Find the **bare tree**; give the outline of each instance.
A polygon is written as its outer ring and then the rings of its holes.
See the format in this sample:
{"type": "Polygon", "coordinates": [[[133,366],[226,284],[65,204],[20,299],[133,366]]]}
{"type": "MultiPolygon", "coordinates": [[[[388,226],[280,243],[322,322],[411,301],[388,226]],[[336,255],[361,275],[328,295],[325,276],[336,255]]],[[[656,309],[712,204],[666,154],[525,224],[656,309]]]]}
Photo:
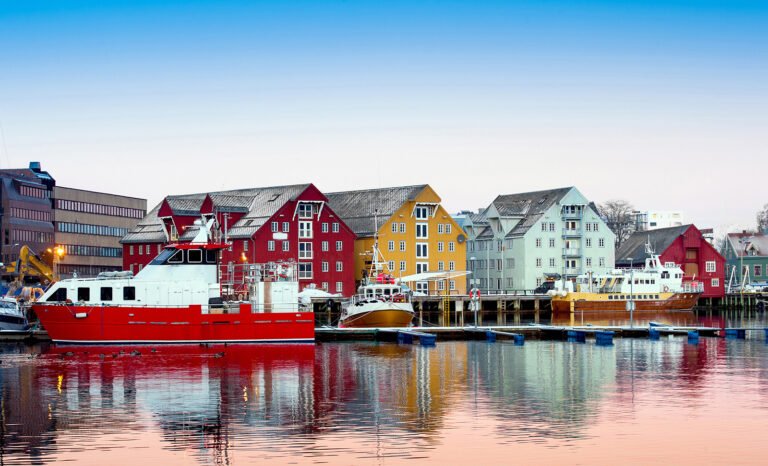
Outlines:
{"type": "Polygon", "coordinates": [[[762,209],[758,212],[756,216],[757,224],[757,229],[758,233],[765,232],[768,228],[768,204],[765,204],[762,209]]]}
{"type": "Polygon", "coordinates": [[[636,219],[633,213],[635,209],[629,202],[622,200],[610,200],[598,205],[598,213],[603,219],[616,236],[616,248],[618,249],[621,245],[636,229],[636,219]]]}

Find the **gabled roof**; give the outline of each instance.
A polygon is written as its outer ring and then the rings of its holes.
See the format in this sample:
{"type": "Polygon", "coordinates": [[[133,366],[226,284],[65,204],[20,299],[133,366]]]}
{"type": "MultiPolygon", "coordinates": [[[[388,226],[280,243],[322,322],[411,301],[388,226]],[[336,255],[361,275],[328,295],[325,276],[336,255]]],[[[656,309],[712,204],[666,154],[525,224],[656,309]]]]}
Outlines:
{"type": "Polygon", "coordinates": [[[727,236],[727,240],[737,257],[753,255],[757,257],[764,257],[768,256],[768,235],[760,233],[729,233],[727,236]],[[749,247],[750,253],[746,255],[745,250],[749,247]]]}
{"type": "Polygon", "coordinates": [[[659,255],[663,253],[673,242],[687,231],[692,225],[687,225],[643,231],[635,232],[622,244],[616,255],[616,265],[628,265],[631,263],[626,259],[631,257],[634,264],[642,264],[646,259],[650,257],[646,250],[646,243],[649,243],[654,252],[659,255]]]}
{"type": "MultiPolygon", "coordinates": [[[[516,194],[500,195],[492,202],[492,206],[494,207],[501,217],[521,218],[521,220],[511,231],[507,233],[506,237],[516,237],[524,235],[533,225],[535,225],[548,209],[559,201],[574,188],[572,187],[561,188],[516,194]]],[[[491,236],[493,232],[485,231],[480,236],[491,236]]]]}
{"type": "Polygon", "coordinates": [[[310,186],[310,184],[266,187],[214,192],[210,193],[199,193],[168,196],[142,219],[135,228],[121,239],[121,243],[158,242],[166,241],[162,222],[157,213],[166,200],[174,215],[189,216],[199,216],[201,207],[206,197],[210,196],[216,209],[226,212],[239,212],[245,214],[239,221],[229,227],[228,236],[234,238],[249,237],[270,217],[287,202],[296,198],[310,186]]]}
{"type": "Polygon", "coordinates": [[[383,223],[407,202],[415,199],[428,185],[419,185],[341,192],[327,194],[330,206],[337,215],[360,237],[368,237],[373,236],[376,230],[376,221],[374,217],[378,216],[379,226],[383,223]]]}

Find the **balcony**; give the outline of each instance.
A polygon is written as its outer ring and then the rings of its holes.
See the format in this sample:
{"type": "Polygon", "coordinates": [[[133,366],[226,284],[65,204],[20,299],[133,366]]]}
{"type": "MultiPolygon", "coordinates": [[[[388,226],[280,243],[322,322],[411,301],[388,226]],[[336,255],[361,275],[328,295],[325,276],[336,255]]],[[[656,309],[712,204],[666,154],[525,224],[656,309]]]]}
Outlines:
{"type": "Polygon", "coordinates": [[[567,212],[563,211],[562,213],[561,211],[561,218],[565,220],[579,220],[581,219],[583,215],[581,211],[575,212],[567,212]]]}
{"type": "Polygon", "coordinates": [[[563,248],[563,257],[580,257],[581,255],[581,249],[579,248],[563,248]]]}
{"type": "Polygon", "coordinates": [[[581,273],[581,269],[578,267],[568,267],[566,268],[565,269],[565,275],[568,276],[573,276],[578,275],[581,273]]]}
{"type": "Polygon", "coordinates": [[[579,229],[564,229],[562,233],[562,237],[565,238],[572,238],[581,237],[583,234],[581,230],[579,229]]]}

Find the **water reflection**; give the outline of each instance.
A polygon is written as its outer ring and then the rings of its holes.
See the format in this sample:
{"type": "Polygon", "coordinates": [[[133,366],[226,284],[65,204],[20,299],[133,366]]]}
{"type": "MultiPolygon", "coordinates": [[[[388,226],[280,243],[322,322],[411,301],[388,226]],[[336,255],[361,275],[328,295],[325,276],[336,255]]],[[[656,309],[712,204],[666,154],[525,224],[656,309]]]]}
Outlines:
{"type": "MultiPolygon", "coordinates": [[[[739,393],[765,410],[768,348],[762,341],[731,341],[703,338],[698,345],[689,345],[682,337],[660,341],[620,340],[612,347],[556,342],[529,342],[521,348],[507,343],[441,342],[434,348],[367,343],[268,346],[138,348],[139,354],[108,348],[51,348],[3,347],[0,369],[1,410],[0,455],[4,463],[37,463],[73,460],[83,464],[101,462],[108,451],[122,451],[112,463],[136,464],[131,452],[139,452],[167,463],[233,464],[268,460],[274,462],[390,462],[408,458],[437,458],[448,450],[458,459],[478,440],[477,433],[501,450],[524,451],[525,445],[572,446],[602,439],[600,427],[618,420],[632,425],[641,408],[660,405],[668,409],[715,409],[706,402],[716,389],[738,398],[739,393]]],[[[743,405],[726,406],[737,420],[743,405]]]]}

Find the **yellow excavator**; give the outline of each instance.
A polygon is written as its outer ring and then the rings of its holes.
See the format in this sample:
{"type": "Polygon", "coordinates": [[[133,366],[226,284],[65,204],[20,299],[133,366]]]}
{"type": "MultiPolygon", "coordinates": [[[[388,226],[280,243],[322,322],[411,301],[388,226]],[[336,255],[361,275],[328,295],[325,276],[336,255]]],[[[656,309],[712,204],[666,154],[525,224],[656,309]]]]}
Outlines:
{"type": "Polygon", "coordinates": [[[39,278],[42,283],[46,282],[51,283],[58,281],[58,277],[54,273],[53,269],[30,248],[25,245],[20,248],[18,260],[5,267],[5,274],[13,276],[16,281],[23,283],[27,276],[35,276],[39,278]]]}

